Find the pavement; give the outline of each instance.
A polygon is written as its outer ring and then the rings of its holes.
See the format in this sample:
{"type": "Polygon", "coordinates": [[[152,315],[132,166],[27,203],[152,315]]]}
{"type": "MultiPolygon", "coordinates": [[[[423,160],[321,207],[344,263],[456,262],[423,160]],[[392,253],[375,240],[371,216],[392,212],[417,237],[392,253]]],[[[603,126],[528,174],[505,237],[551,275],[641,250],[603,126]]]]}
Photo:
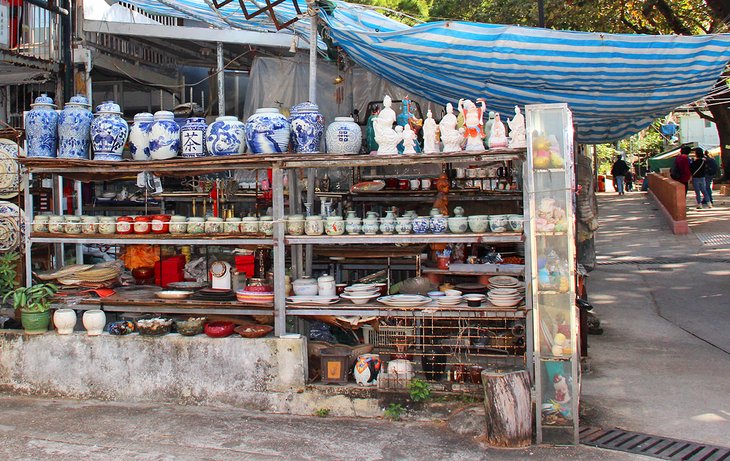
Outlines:
{"type": "MultiPolygon", "coordinates": [[[[715,209],[688,212],[691,235],[674,236],[645,192],[632,192],[620,197],[609,193],[599,195],[600,228],[597,235],[598,264],[588,281],[589,298],[602,322],[604,335],[589,337],[589,354],[582,384],[582,426],[617,427],[662,436],[724,446],[730,445],[730,398],[727,391],[730,380],[730,312],[726,301],[730,292],[730,244],[704,245],[697,236],[730,233],[730,198],[718,198],[715,209]]],[[[265,414],[238,409],[137,403],[59,400],[20,396],[0,396],[0,459],[25,460],[112,460],[123,459],[146,460],[345,460],[619,460],[650,459],[641,456],[587,447],[533,447],[516,450],[499,450],[486,447],[477,439],[451,431],[446,423],[265,414]]]]}

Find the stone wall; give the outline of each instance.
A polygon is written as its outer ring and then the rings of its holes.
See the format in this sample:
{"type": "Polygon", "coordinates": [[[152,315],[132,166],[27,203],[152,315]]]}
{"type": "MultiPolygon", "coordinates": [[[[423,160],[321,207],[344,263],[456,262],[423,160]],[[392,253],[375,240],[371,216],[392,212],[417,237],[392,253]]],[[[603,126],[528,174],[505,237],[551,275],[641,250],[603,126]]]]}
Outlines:
{"type": "Polygon", "coordinates": [[[650,173],[646,176],[649,183],[649,193],[655,200],[674,234],[686,234],[690,231],[686,219],[686,194],[683,184],[674,180],[660,175],[656,173],[650,173]]]}

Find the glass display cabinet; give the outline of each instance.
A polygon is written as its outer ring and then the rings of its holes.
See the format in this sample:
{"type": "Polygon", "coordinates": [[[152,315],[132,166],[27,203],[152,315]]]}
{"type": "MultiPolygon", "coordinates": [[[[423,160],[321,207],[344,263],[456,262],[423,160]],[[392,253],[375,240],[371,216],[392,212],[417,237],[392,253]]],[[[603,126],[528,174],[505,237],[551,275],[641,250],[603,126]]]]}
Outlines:
{"type": "Polygon", "coordinates": [[[525,230],[527,260],[526,273],[528,304],[533,306],[533,326],[536,402],[536,443],[575,444],[579,442],[578,412],[580,387],[578,313],[575,303],[575,232],[574,209],[575,183],[573,157],[573,130],[571,114],[566,104],[526,105],[526,124],[528,149],[524,184],[526,201],[525,208],[527,223],[525,230]]]}

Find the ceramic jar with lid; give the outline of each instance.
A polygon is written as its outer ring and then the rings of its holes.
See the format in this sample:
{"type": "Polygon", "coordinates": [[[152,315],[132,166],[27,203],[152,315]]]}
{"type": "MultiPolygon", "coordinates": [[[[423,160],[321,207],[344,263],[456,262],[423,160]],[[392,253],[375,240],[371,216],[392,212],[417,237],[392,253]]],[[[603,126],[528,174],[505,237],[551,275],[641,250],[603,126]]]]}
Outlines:
{"type": "Polygon", "coordinates": [[[142,112],[144,113],[139,113],[134,116],[134,122],[129,132],[129,148],[134,160],[144,161],[150,159],[149,143],[150,131],[150,127],[154,121],[154,117],[152,113],[142,112]]]}
{"type": "Polygon", "coordinates": [[[205,233],[205,219],[201,217],[191,217],[187,219],[187,225],[186,230],[188,234],[201,234],[205,233]]]}
{"type": "Polygon", "coordinates": [[[391,219],[381,218],[379,229],[382,234],[389,235],[395,232],[396,223],[395,219],[391,219]]]}
{"type": "Polygon", "coordinates": [[[90,135],[90,127],[93,120],[93,116],[89,108],[90,106],[85,96],[81,95],[76,95],[71,98],[59,115],[58,122],[59,149],[58,158],[85,159],[89,159],[90,135]]]}
{"type": "Polygon", "coordinates": [[[210,217],[205,220],[204,229],[205,234],[216,234],[223,233],[224,227],[224,222],[223,218],[217,217],[210,217]]]}
{"type": "Polygon", "coordinates": [[[60,234],[65,232],[64,223],[65,219],[64,216],[55,215],[51,215],[48,220],[48,232],[56,234],[60,234]]]}
{"type": "Polygon", "coordinates": [[[325,134],[327,151],[331,153],[352,154],[359,154],[362,141],[362,132],[360,126],[356,123],[352,117],[335,117],[334,122],[328,126],[325,134]]]}
{"type": "Polygon", "coordinates": [[[58,116],[53,103],[53,99],[43,93],[41,96],[37,97],[25,117],[25,129],[27,145],[27,157],[38,157],[55,158],[57,155],[57,144],[58,136],[57,132],[58,122],[58,116]]]}
{"type": "Polygon", "coordinates": [[[48,232],[48,225],[50,216],[46,215],[38,215],[34,217],[32,225],[32,232],[48,232]]]}
{"type": "Polygon", "coordinates": [[[306,217],[305,228],[305,234],[311,236],[318,236],[324,234],[324,223],[322,217],[317,215],[306,217]]]}
{"type": "Polygon", "coordinates": [[[67,234],[81,234],[82,227],[81,226],[81,220],[80,216],[69,215],[64,218],[64,232],[67,234]]]}
{"type": "Polygon", "coordinates": [[[376,214],[371,214],[371,212],[368,212],[367,217],[363,220],[362,227],[362,232],[367,235],[376,235],[379,229],[379,224],[378,219],[376,214]]]}
{"type": "Polygon", "coordinates": [[[257,217],[245,217],[241,219],[241,232],[245,234],[258,234],[259,230],[259,221],[257,217]]]}
{"type": "Polygon", "coordinates": [[[444,233],[447,228],[447,218],[440,214],[436,214],[431,216],[430,221],[430,228],[431,232],[437,234],[444,233]]]}
{"type": "Polygon", "coordinates": [[[81,216],[81,229],[83,234],[96,234],[98,230],[99,217],[94,216],[81,216]]]}
{"type": "Polygon", "coordinates": [[[309,277],[303,277],[296,280],[292,283],[293,290],[295,295],[300,296],[316,296],[318,293],[318,285],[317,280],[309,277]]]}
{"type": "Polygon", "coordinates": [[[245,149],[245,141],[244,124],[235,117],[231,116],[220,116],[206,129],[206,148],[209,155],[222,156],[234,155],[243,153],[245,149]]]}
{"type": "Polygon", "coordinates": [[[121,161],[124,147],[129,131],[127,122],[122,117],[121,107],[110,100],[99,105],[96,111],[95,118],[90,127],[91,142],[93,147],[95,160],[116,161],[121,161]]]}
{"type": "Polygon", "coordinates": [[[99,218],[99,222],[98,229],[100,234],[110,235],[116,233],[116,218],[112,216],[103,216],[99,218]]]}
{"type": "Polygon", "coordinates": [[[203,157],[208,155],[205,140],[207,125],[204,117],[192,117],[187,119],[185,124],[180,128],[181,144],[181,157],[188,158],[203,157]]]}
{"type": "Polygon", "coordinates": [[[262,154],[283,153],[287,152],[290,138],[290,124],[286,117],[281,114],[277,108],[260,108],[246,120],[245,126],[245,134],[249,152],[256,154],[262,154]]]}
{"type": "Polygon", "coordinates": [[[424,234],[429,231],[430,223],[430,218],[423,216],[417,216],[412,219],[411,223],[413,232],[413,233],[418,234],[424,234]]]}
{"type": "Polygon", "coordinates": [[[237,234],[241,232],[241,218],[234,217],[230,217],[225,219],[224,226],[224,232],[228,234],[237,234]]]}
{"type": "Polygon", "coordinates": [[[170,220],[169,229],[171,234],[177,234],[175,235],[183,234],[187,232],[187,217],[179,215],[171,215],[170,220]]]}
{"type": "Polygon", "coordinates": [[[273,235],[273,217],[269,216],[262,216],[259,220],[259,231],[266,236],[270,236],[273,235]]]}
{"type": "Polygon", "coordinates": [[[151,232],[151,224],[152,218],[148,216],[138,216],[134,217],[133,230],[135,234],[147,234],[151,232]]]}
{"type": "Polygon", "coordinates": [[[149,146],[150,158],[156,160],[163,160],[173,158],[178,156],[180,149],[180,127],[174,119],[173,112],[161,110],[154,113],[154,122],[150,125],[149,140],[149,146]]]}
{"type": "Polygon", "coordinates": [[[412,228],[411,221],[411,217],[398,217],[396,220],[395,231],[399,234],[410,234],[412,228]]]}
{"type": "Polygon", "coordinates": [[[169,233],[170,222],[171,216],[162,214],[160,215],[153,215],[151,219],[151,229],[152,233],[157,234],[164,234],[169,233]]]}
{"type": "Polygon", "coordinates": [[[360,233],[362,229],[362,219],[358,217],[354,216],[352,217],[348,216],[345,223],[345,229],[348,234],[355,235],[360,233]]]}
{"type": "Polygon", "coordinates": [[[331,216],[327,217],[325,225],[325,233],[329,236],[336,236],[343,235],[345,231],[345,224],[344,219],[340,216],[331,216]]]}
{"type": "Polygon", "coordinates": [[[116,219],[116,233],[121,234],[129,234],[133,233],[133,229],[134,219],[128,216],[121,216],[116,219]]]}
{"type": "Polygon", "coordinates": [[[290,113],[291,139],[292,145],[296,153],[313,153],[320,152],[320,145],[324,129],[324,116],[319,112],[317,104],[310,102],[303,102],[292,107],[290,113]]]}
{"type": "Polygon", "coordinates": [[[330,275],[322,275],[317,280],[318,292],[319,296],[333,298],[337,296],[336,291],[336,285],[334,277],[330,275]]]}
{"type": "Polygon", "coordinates": [[[304,216],[300,214],[290,215],[287,219],[287,233],[290,235],[299,236],[304,234],[305,221],[304,216]]]}

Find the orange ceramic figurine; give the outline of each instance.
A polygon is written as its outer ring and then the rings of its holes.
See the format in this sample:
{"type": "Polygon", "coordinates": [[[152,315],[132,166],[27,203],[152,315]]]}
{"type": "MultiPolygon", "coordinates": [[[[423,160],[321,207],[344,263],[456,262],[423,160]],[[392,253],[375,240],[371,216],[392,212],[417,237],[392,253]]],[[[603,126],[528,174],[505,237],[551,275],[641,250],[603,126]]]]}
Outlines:
{"type": "Polygon", "coordinates": [[[442,173],[439,177],[436,182],[436,188],[438,192],[436,196],[436,199],[433,205],[434,208],[438,208],[443,216],[448,216],[449,213],[448,208],[448,195],[450,188],[450,183],[446,173],[442,173]]]}

